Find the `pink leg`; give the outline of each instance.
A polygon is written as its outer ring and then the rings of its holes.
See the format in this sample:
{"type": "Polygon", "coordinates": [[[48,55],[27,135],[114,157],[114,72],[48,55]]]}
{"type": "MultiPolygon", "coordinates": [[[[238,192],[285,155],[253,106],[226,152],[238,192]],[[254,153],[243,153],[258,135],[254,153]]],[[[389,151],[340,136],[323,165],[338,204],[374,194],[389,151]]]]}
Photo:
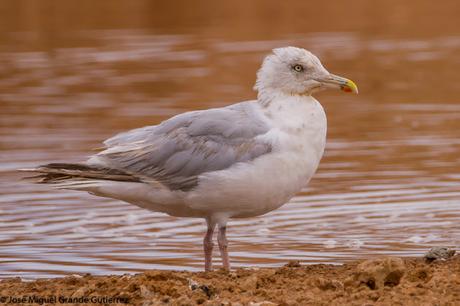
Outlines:
{"type": "Polygon", "coordinates": [[[230,265],[228,253],[228,247],[227,249],[228,244],[226,236],[226,226],[220,226],[219,224],[218,239],[218,243],[221,255],[224,270],[230,271],[230,265]]]}
{"type": "Polygon", "coordinates": [[[212,242],[214,230],[216,224],[208,219],[206,219],[207,223],[207,231],[203,242],[205,257],[205,271],[211,271],[212,269],[212,260],[213,240],[212,242]]]}

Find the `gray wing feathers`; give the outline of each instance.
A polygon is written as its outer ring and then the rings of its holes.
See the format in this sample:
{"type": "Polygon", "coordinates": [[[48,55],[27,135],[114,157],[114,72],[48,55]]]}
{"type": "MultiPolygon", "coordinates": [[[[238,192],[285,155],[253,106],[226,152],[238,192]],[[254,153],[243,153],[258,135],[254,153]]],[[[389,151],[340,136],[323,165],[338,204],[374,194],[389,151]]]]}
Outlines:
{"type": "Polygon", "coordinates": [[[269,128],[265,122],[252,113],[251,107],[242,103],[225,108],[191,112],[176,116],[158,125],[134,130],[120,134],[106,141],[107,149],[97,155],[97,160],[112,168],[119,169],[137,176],[141,176],[144,180],[152,180],[160,182],[173,190],[190,190],[198,184],[198,177],[201,173],[226,169],[236,163],[250,161],[271,151],[271,145],[255,138],[267,132],[269,128]]]}

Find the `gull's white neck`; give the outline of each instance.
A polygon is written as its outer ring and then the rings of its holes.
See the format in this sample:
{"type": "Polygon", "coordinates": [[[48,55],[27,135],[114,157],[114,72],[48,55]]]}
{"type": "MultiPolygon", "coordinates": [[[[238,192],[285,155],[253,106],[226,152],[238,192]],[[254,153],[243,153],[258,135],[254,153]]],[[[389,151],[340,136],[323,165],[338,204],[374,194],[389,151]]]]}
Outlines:
{"type": "Polygon", "coordinates": [[[317,100],[310,95],[295,95],[288,94],[278,91],[268,91],[266,90],[258,94],[258,101],[261,105],[266,116],[273,121],[274,124],[283,130],[292,128],[295,129],[307,129],[316,126],[326,128],[326,120],[323,108],[317,100]]]}
{"type": "Polygon", "coordinates": [[[300,151],[313,150],[319,162],[324,150],[326,140],[327,124],[326,116],[322,106],[316,99],[309,95],[292,95],[279,92],[273,92],[269,93],[265,92],[261,96],[259,93],[258,101],[264,114],[274,128],[278,130],[288,137],[282,143],[283,146],[288,146],[302,147],[300,151]]]}

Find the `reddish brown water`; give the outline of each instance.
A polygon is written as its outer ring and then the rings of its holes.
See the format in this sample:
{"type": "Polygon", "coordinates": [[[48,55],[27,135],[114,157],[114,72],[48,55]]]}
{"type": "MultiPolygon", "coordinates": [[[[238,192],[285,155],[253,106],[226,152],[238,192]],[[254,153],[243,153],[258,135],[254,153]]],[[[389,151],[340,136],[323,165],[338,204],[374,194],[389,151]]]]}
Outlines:
{"type": "Polygon", "coordinates": [[[444,1],[434,8],[429,1],[363,1],[351,5],[348,1],[300,1],[276,2],[259,1],[205,2],[198,4],[141,1],[107,2],[81,1],[77,6],[65,1],[13,1],[0,4],[0,174],[0,276],[19,275],[32,278],[80,272],[103,274],[141,271],[152,268],[197,270],[202,268],[202,240],[204,221],[197,219],[180,219],[146,211],[122,202],[95,197],[82,193],[55,190],[21,181],[16,169],[54,161],[82,161],[106,138],[120,131],[156,123],[182,111],[221,106],[255,97],[252,87],[262,58],[271,48],[289,45],[305,47],[316,53],[331,72],[353,79],[360,87],[360,96],[328,91],[317,95],[327,111],[329,123],[327,151],[319,170],[309,186],[282,208],[261,217],[231,222],[229,226],[230,253],[235,266],[278,266],[292,259],[315,263],[339,263],[354,259],[388,254],[408,256],[419,255],[432,245],[458,246],[460,242],[460,86],[460,32],[457,1],[444,1]]]}

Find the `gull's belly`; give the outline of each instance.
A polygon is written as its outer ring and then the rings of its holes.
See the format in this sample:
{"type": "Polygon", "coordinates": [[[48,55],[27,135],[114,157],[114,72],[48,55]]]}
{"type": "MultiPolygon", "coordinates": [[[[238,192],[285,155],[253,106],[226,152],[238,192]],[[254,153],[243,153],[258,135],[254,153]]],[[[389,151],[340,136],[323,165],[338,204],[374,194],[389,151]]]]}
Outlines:
{"type": "Polygon", "coordinates": [[[240,163],[227,170],[210,173],[200,178],[200,184],[198,188],[187,196],[185,202],[191,209],[202,211],[209,215],[221,214],[225,217],[249,217],[264,214],[283,205],[306,185],[315,172],[319,162],[316,152],[310,152],[306,151],[293,152],[289,151],[272,153],[257,159],[249,163],[240,163]]]}

